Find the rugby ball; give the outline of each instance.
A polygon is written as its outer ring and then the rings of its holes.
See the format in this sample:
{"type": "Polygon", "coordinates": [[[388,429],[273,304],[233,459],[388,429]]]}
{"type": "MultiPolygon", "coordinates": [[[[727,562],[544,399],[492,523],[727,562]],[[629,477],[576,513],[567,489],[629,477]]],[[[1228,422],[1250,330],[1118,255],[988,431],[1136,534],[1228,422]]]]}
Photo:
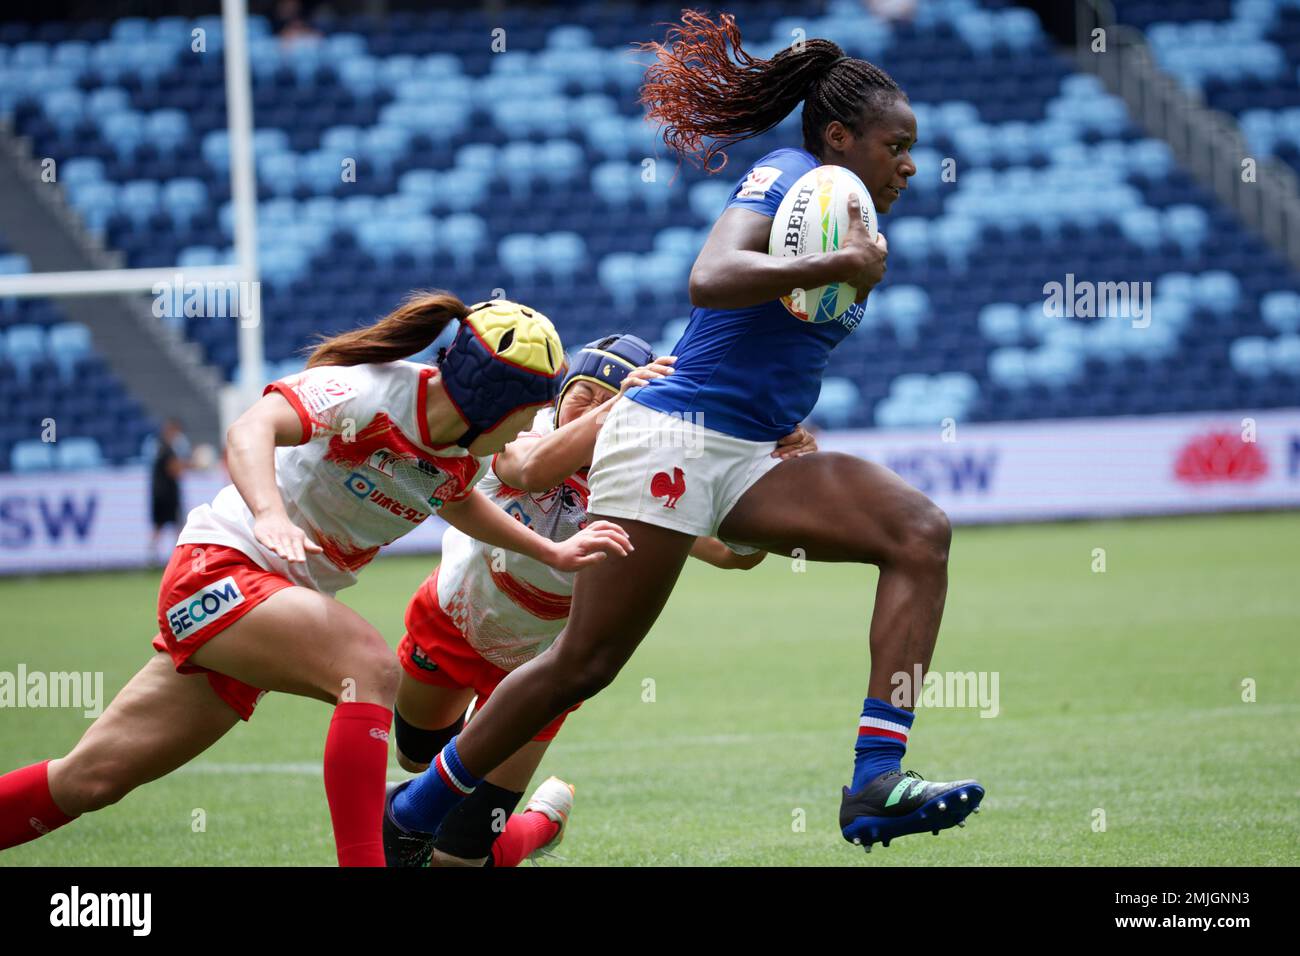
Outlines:
{"type": "MultiPolygon", "coordinates": [[[[836,165],[823,165],[808,171],[790,187],[779,206],[773,221],[769,241],[769,254],[785,257],[834,251],[840,247],[849,225],[848,197],[855,193],[859,196],[862,220],[871,239],[877,236],[877,218],[871,196],[859,177],[847,168],[836,165]]],[[[802,321],[821,323],[837,320],[854,304],[858,291],[847,283],[833,283],[814,289],[796,289],[780,299],[790,313],[802,321]]]]}

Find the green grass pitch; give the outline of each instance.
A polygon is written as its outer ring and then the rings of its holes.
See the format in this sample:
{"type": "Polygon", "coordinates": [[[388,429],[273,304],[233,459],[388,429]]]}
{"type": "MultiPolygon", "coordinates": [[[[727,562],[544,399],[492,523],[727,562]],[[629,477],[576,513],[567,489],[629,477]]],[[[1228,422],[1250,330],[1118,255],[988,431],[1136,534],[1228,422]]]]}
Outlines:
{"type": "MultiPolygon", "coordinates": [[[[615,683],[572,717],[540,768],[577,784],[576,812],[557,864],[821,865],[1296,865],[1300,854],[1300,513],[957,529],[953,545],[948,606],[933,667],[939,670],[998,672],[1000,713],[985,719],[975,708],[919,709],[906,764],[932,779],[977,776],[988,789],[984,810],[966,829],[907,837],[867,855],[840,839],[836,819],[867,674],[866,624],[874,593],[873,568],[809,564],[802,573],[774,555],[752,572],[723,572],[692,562],[662,618],[615,683]],[[1096,548],[1105,550],[1105,573],[1093,571],[1096,548]],[[1254,702],[1243,701],[1243,682],[1254,682],[1254,702]]],[[[0,854],[0,865],[333,865],[334,857],[319,767],[330,710],[316,702],[269,694],[255,715],[192,765],[40,841],[0,854]],[[206,812],[206,832],[192,832],[193,810],[206,812]]],[[[0,581],[0,670],[103,671],[107,699],[150,654],[157,573],[129,573],[0,581]]],[[[67,751],[87,724],[79,710],[0,709],[0,772],[67,751]]],[[[344,597],[396,643],[407,598],[429,570],[430,559],[381,558],[344,597]]]]}

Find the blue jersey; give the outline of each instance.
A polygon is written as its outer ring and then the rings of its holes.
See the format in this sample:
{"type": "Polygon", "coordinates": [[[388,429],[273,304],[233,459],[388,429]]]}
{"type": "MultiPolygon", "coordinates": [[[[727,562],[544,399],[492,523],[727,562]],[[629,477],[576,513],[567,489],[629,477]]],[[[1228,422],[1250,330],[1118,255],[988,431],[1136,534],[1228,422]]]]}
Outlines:
{"type": "MultiPolygon", "coordinates": [[[[815,324],[799,320],[777,299],[741,309],[693,308],[688,326],[673,352],[677,357],[674,374],[628,391],[629,397],[641,404],[669,414],[696,414],[701,425],[745,440],[774,441],[788,434],[809,415],[820,393],[821,381],[831,350],[860,323],[866,303],[852,305],[837,321],[815,324]]],[[[725,208],[739,206],[773,218],[788,189],[804,174],[820,165],[815,156],[801,148],[780,148],[759,159],[734,188],[725,208]]]]}

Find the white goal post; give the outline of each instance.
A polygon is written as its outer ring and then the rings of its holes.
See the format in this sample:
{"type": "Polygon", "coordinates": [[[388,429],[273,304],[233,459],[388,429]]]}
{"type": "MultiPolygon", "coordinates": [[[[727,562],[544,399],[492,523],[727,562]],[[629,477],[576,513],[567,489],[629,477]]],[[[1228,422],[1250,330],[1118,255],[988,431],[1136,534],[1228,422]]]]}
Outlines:
{"type": "Polygon", "coordinates": [[[152,293],[159,284],[171,286],[179,272],[187,282],[206,283],[247,282],[254,292],[250,302],[241,303],[242,319],[238,325],[239,385],[227,386],[219,398],[222,428],[260,396],[264,364],[257,245],[257,198],[253,146],[251,76],[248,58],[247,0],[222,0],[225,79],[230,157],[231,194],[234,217],[234,264],[223,266],[138,268],[36,273],[0,276],[0,297],[57,297],[129,293],[152,293]]]}

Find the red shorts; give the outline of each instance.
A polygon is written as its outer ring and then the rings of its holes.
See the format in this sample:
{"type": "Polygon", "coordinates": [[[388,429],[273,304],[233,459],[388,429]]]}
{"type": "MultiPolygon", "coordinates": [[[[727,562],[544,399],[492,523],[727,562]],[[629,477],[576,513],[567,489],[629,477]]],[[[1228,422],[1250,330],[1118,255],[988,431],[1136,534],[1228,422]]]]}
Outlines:
{"type": "Polygon", "coordinates": [[[152,641],[155,649],[169,653],[179,674],[205,673],[213,691],[245,720],[249,719],[257,702],[266,691],[189,662],[191,655],[205,643],[277,591],[295,585],[287,578],[262,568],[246,554],[228,546],[207,544],[184,544],[176,547],[164,572],[159,594],[158,609],[159,632],[152,641]]]}
{"type": "MultiPolygon", "coordinates": [[[[472,688],[478,696],[478,707],[482,706],[509,672],[485,660],[466,640],[454,622],[441,607],[437,595],[437,570],[417,591],[408,606],[405,621],[407,630],[398,647],[398,657],[406,673],[416,680],[429,685],[453,689],[472,688]]],[[[582,704],[577,704],[555,719],[532,739],[536,741],[552,741],[569,714],[582,704]]]]}

